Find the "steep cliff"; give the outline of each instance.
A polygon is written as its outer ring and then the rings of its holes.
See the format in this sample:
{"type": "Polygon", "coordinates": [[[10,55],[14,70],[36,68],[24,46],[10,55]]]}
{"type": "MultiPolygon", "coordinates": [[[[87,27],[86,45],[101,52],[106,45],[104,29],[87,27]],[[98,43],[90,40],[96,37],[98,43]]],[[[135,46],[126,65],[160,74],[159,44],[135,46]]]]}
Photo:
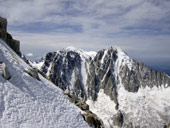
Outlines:
{"type": "Polygon", "coordinates": [[[11,35],[7,32],[7,20],[4,18],[0,17],[0,39],[4,40],[18,55],[21,55],[20,48],[20,42],[17,40],[13,39],[11,35]]]}

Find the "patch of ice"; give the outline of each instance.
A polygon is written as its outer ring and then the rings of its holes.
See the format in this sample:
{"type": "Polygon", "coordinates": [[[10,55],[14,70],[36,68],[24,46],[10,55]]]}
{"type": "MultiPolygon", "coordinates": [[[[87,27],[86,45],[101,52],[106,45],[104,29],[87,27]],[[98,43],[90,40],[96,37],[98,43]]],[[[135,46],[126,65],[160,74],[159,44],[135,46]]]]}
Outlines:
{"type": "Polygon", "coordinates": [[[104,60],[107,54],[107,50],[105,50],[104,53],[103,57],[102,57],[101,62],[103,65],[104,61],[104,60]]]}
{"type": "MultiPolygon", "coordinates": [[[[50,63],[50,67],[49,65],[46,75],[49,76],[50,74],[50,72],[52,67],[52,63],[50,63]]],[[[42,68],[43,63],[41,66],[42,68]]]]}
{"type": "Polygon", "coordinates": [[[72,73],[71,78],[69,89],[72,91],[74,87],[75,81],[75,70],[77,69],[74,69],[72,73]]]}
{"type": "Polygon", "coordinates": [[[86,84],[87,82],[87,74],[88,76],[87,72],[87,68],[86,70],[87,66],[86,62],[82,61],[81,64],[81,72],[83,84],[86,91],[87,92],[88,91],[87,88],[86,84]]]}

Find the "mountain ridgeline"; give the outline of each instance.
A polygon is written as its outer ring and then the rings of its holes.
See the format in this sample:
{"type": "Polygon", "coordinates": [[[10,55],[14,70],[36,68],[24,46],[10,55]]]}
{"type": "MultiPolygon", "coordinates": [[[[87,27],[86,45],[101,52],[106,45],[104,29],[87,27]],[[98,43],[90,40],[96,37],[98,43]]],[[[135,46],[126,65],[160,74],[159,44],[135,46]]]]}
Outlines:
{"type": "Polygon", "coordinates": [[[126,128],[140,127],[159,128],[165,126],[170,122],[170,113],[166,111],[170,109],[169,100],[167,96],[169,94],[170,84],[170,77],[163,72],[151,69],[141,62],[141,63],[133,59],[129,58],[129,56],[118,47],[112,47],[95,52],[87,52],[77,48],[69,47],[60,51],[47,53],[42,61],[38,63],[31,63],[34,67],[38,67],[41,72],[45,73],[48,78],[57,86],[64,90],[68,90],[77,98],[82,97],[89,106],[91,111],[101,118],[106,128],[119,127],[128,127],[126,128]]]}
{"type": "Polygon", "coordinates": [[[117,104],[117,88],[120,83],[123,84],[125,89],[130,92],[137,92],[140,87],[144,88],[147,86],[151,88],[155,86],[158,87],[162,86],[166,87],[170,86],[170,80],[169,76],[162,72],[150,69],[142,63],[140,63],[133,59],[130,59],[121,49],[117,47],[113,48],[112,47],[107,50],[102,50],[91,56],[88,52],[85,52],[81,50],[73,50],[70,48],[65,49],[67,50],[62,50],[58,52],[51,52],[45,55],[43,66],[42,64],[41,69],[49,78],[52,82],[64,90],[67,89],[71,90],[76,96],[80,96],[86,100],[89,98],[91,98],[95,101],[97,98],[99,90],[103,89],[105,94],[109,96],[117,104]]]}
{"type": "Polygon", "coordinates": [[[0,16],[0,39],[3,39],[15,52],[19,55],[21,55],[20,48],[20,42],[17,40],[13,39],[13,36],[12,38],[11,33],[10,35],[7,31],[7,19],[3,18],[0,16]]]}

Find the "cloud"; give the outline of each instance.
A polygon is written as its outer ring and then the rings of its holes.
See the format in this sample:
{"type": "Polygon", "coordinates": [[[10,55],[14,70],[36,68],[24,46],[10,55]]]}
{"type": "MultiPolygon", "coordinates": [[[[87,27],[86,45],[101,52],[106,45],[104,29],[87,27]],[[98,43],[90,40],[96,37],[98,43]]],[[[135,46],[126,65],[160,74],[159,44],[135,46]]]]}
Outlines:
{"type": "Polygon", "coordinates": [[[35,57],[41,56],[49,51],[55,51],[71,45],[86,50],[97,50],[110,47],[112,45],[117,45],[127,52],[130,56],[139,59],[144,57],[146,61],[149,58],[157,58],[157,60],[161,60],[162,58],[166,58],[170,59],[170,49],[169,51],[170,43],[169,44],[170,36],[170,0],[97,0],[34,0],[30,0],[26,1],[20,0],[3,0],[0,5],[0,15],[8,18],[8,30],[15,38],[20,40],[22,52],[27,53],[33,53],[35,57]]]}
{"type": "Polygon", "coordinates": [[[33,54],[31,53],[27,53],[26,56],[31,57],[33,57],[33,54]]]}

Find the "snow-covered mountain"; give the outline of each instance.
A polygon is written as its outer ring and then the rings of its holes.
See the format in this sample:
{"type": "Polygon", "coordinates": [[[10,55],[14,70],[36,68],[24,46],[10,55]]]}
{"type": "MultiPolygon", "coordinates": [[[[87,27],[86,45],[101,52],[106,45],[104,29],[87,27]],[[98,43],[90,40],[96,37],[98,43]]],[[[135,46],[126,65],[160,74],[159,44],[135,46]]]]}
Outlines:
{"type": "Polygon", "coordinates": [[[138,63],[136,60],[129,58],[127,54],[118,47],[100,50],[99,52],[87,52],[73,47],[69,47],[60,51],[48,53],[41,62],[37,63],[30,63],[35,67],[36,67],[47,75],[52,82],[59,87],[64,90],[69,89],[75,96],[84,98],[86,102],[89,106],[91,111],[95,113],[99,117],[102,119],[106,128],[119,127],[129,127],[127,128],[135,127],[160,128],[166,126],[170,121],[170,100],[169,96],[170,92],[170,77],[162,72],[156,71],[149,68],[142,63],[138,63]]]}
{"type": "Polygon", "coordinates": [[[5,42],[0,39],[0,128],[81,128],[85,128],[89,126],[84,120],[81,114],[83,112],[77,107],[66,97],[61,89],[57,87],[39,74],[38,73],[39,80],[38,80],[30,75],[28,70],[32,68],[24,62],[5,42]],[[3,70],[8,70],[10,76],[7,80],[3,70]],[[6,65],[6,69],[5,68],[1,65],[6,65]]]}

